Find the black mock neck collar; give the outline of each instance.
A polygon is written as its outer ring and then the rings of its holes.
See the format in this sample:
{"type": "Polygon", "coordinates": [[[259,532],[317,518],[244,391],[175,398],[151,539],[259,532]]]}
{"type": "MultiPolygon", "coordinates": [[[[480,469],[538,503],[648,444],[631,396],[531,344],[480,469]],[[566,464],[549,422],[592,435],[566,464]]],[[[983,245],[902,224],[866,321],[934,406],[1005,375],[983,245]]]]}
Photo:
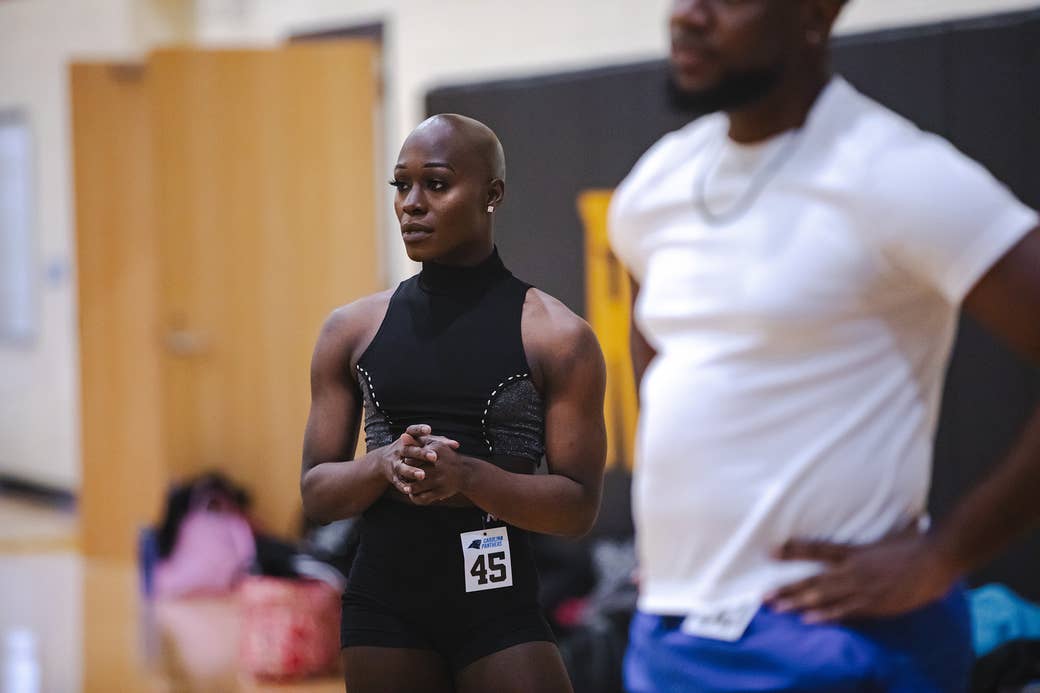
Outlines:
{"type": "Polygon", "coordinates": [[[424,262],[419,277],[419,286],[427,292],[439,294],[480,293],[487,289],[492,283],[509,274],[500,257],[495,246],[491,254],[477,265],[465,267],[444,265],[431,262],[424,262]]]}

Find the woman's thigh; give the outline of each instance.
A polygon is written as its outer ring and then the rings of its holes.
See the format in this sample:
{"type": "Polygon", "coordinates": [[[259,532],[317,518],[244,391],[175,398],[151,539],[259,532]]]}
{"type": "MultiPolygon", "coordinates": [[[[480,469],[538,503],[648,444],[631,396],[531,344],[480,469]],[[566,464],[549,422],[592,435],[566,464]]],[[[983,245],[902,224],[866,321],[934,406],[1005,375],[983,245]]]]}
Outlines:
{"type": "Polygon", "coordinates": [[[361,646],[352,646],[341,650],[347,693],[453,693],[454,687],[450,671],[442,656],[431,650],[361,646]]]}
{"type": "Polygon", "coordinates": [[[558,649],[554,643],[539,641],[519,644],[486,656],[470,664],[460,671],[456,677],[456,688],[459,693],[482,693],[488,691],[499,693],[527,693],[534,690],[543,693],[572,693],[571,683],[558,649]]]}

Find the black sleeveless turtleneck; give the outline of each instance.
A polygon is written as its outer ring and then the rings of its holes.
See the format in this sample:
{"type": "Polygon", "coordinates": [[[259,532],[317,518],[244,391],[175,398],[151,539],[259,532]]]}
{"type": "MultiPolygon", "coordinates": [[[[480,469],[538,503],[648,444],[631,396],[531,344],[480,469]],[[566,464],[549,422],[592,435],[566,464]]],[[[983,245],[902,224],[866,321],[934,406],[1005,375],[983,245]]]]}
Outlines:
{"type": "Polygon", "coordinates": [[[398,285],[378,332],[357,363],[357,373],[364,397],[366,444],[370,450],[389,444],[412,424],[429,424],[435,434],[458,440],[462,454],[490,460],[496,456],[523,457],[538,463],[544,451],[544,404],[531,380],[521,336],[522,308],[529,285],[515,278],[504,266],[495,250],[490,257],[475,267],[452,267],[425,262],[421,272],[398,285]]]}

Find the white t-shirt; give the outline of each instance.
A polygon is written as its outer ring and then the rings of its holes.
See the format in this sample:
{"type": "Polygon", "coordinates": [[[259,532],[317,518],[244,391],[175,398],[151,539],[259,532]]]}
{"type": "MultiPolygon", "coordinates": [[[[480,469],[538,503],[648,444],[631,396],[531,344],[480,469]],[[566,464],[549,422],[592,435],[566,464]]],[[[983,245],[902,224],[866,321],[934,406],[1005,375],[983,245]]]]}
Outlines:
{"type": "Polygon", "coordinates": [[[644,375],[633,495],[641,575],[640,609],[653,613],[682,614],[758,600],[769,590],[818,572],[817,563],[775,561],[769,554],[791,537],[861,543],[873,541],[925,514],[938,405],[961,300],[987,269],[1040,220],[976,162],[835,78],[819,97],[803,129],[749,147],[729,140],[725,114],[708,115],[663,138],[645,154],[617,191],[611,210],[611,240],[616,253],[642,287],[636,307],[636,323],[658,354],[644,375]],[[733,218],[712,225],[700,210],[704,208],[733,218]]]}

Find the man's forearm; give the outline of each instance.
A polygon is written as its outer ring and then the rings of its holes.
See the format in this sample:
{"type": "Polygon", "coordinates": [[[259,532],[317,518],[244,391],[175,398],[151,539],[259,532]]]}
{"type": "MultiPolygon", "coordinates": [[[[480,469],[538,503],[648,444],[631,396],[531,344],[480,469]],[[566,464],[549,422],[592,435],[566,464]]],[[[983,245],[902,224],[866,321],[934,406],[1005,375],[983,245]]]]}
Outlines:
{"type": "Polygon", "coordinates": [[[934,546],[958,574],[964,574],[980,567],[1019,536],[1040,522],[1040,445],[1040,408],[1031,418],[1008,459],[996,468],[994,472],[960,502],[948,518],[936,528],[934,546]]]}
{"type": "Polygon", "coordinates": [[[466,457],[468,470],[464,487],[459,490],[478,507],[512,525],[534,532],[567,536],[579,536],[588,532],[595,520],[599,505],[599,493],[568,477],[557,474],[519,474],[506,471],[482,460],[466,457]]]}

